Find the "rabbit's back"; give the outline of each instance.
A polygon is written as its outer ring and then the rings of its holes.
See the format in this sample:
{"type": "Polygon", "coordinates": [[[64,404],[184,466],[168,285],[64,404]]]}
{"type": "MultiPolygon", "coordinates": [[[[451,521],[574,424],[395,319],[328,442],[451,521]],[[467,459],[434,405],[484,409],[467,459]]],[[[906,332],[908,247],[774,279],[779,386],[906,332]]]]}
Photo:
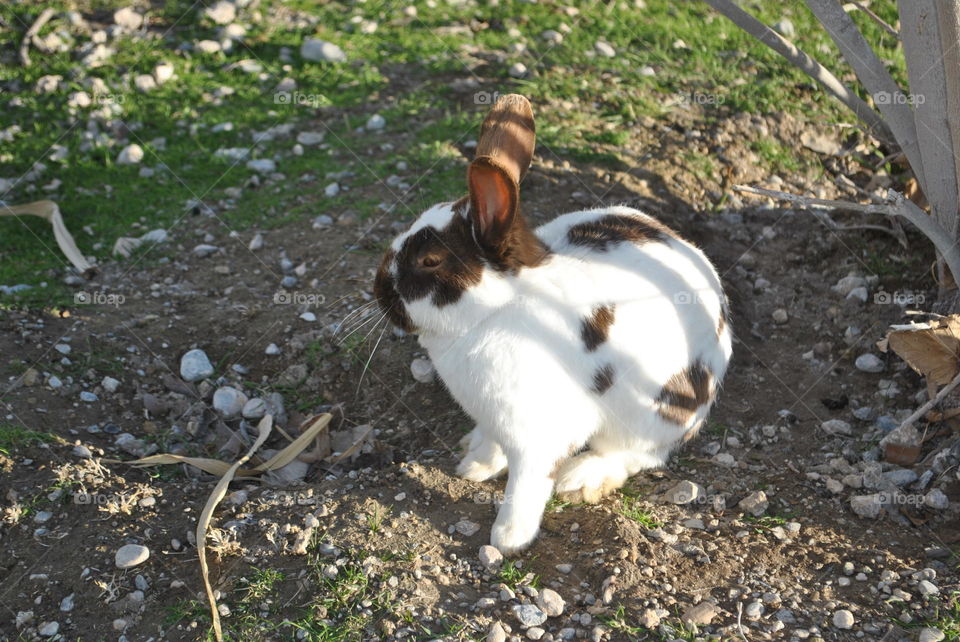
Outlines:
{"type": "Polygon", "coordinates": [[[709,407],[731,355],[731,339],[726,300],[717,272],[701,251],[655,219],[631,208],[617,207],[565,214],[535,231],[553,253],[543,266],[527,271],[518,278],[529,288],[528,299],[544,301],[544,306],[564,310],[568,332],[577,345],[578,375],[603,397],[606,408],[622,406],[624,413],[640,404],[687,428],[694,422],[692,416],[700,405],[709,407]],[[694,413],[668,407],[671,402],[694,409],[694,413]]]}

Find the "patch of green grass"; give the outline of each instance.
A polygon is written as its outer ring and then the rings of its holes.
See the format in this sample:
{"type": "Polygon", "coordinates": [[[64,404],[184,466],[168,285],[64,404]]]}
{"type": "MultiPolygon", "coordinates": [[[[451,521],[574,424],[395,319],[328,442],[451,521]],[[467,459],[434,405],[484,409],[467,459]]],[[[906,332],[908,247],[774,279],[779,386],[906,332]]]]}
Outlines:
{"type": "Polygon", "coordinates": [[[649,631],[643,627],[628,623],[625,607],[621,603],[612,614],[606,615],[599,618],[608,628],[617,633],[630,639],[642,639],[638,637],[649,631]]]}
{"type": "Polygon", "coordinates": [[[56,435],[35,431],[10,423],[0,422],[0,451],[8,455],[18,448],[26,446],[30,446],[50,443],[54,443],[60,440],[56,435]]]}
{"type": "Polygon", "coordinates": [[[775,139],[769,138],[763,138],[750,142],[749,147],[753,151],[763,160],[768,167],[775,171],[783,171],[798,172],[802,170],[804,165],[792,149],[785,146],[775,139]]]}
{"type": "MultiPolygon", "coordinates": [[[[648,0],[643,10],[626,3],[571,2],[572,16],[550,4],[513,0],[475,6],[468,17],[458,4],[413,0],[416,17],[401,17],[386,0],[361,3],[264,0],[258,9],[266,19],[249,22],[247,37],[230,51],[211,54],[178,50],[178,45],[215,37],[215,27],[202,16],[202,6],[171,0],[150,7],[150,27],[165,38],[121,35],[109,42],[115,53],[103,67],[85,68],[69,54],[34,55],[34,64],[24,69],[11,58],[0,66],[0,82],[22,89],[0,99],[6,123],[20,127],[0,151],[0,178],[19,179],[39,161],[47,166],[29,191],[22,182],[0,198],[15,203],[46,197],[58,201],[82,252],[104,262],[117,237],[139,235],[154,228],[188,228],[205,215],[185,206],[193,198],[212,206],[224,228],[275,227],[326,212],[337,215],[351,209],[361,219],[381,215],[377,203],[395,203],[403,190],[380,182],[395,171],[415,185],[416,198],[390,211],[387,220],[407,220],[432,201],[453,199],[463,193],[464,141],[476,138],[479,121],[493,93],[521,92],[551,109],[538,109],[538,136],[543,153],[587,167],[629,168],[621,152],[642,116],[695,106],[709,120],[743,112],[765,114],[786,110],[825,122],[848,121],[853,117],[795,68],[702,3],[648,0]],[[250,158],[275,158],[286,180],[244,188],[241,198],[229,196],[224,189],[246,186],[256,172],[216,154],[226,148],[250,148],[250,158]],[[325,146],[307,147],[302,156],[293,155],[290,136],[256,141],[251,134],[281,124],[326,132],[325,146]],[[307,36],[333,41],[344,49],[348,63],[304,62],[296,51],[307,36]],[[130,86],[129,79],[150,72],[162,61],[174,65],[176,77],[143,94],[130,86]],[[117,154],[127,142],[141,144],[153,176],[140,176],[141,167],[117,164],[117,154]],[[328,173],[351,170],[348,190],[331,199],[321,195],[328,173]],[[118,123],[129,142],[87,130],[89,121],[118,123]],[[48,94],[32,91],[45,74],[64,77],[62,89],[48,94]],[[373,107],[386,117],[387,127],[379,133],[361,128],[373,107]],[[274,90],[284,77],[296,78],[298,94],[287,101],[274,90]],[[91,105],[66,108],[67,96],[80,90],[92,95],[91,105]],[[525,79],[512,79],[506,71],[516,61],[532,69],[525,79]],[[618,55],[607,59],[594,51],[598,39],[613,45],[618,55]],[[540,37],[547,28],[565,32],[561,44],[549,44],[540,37]],[[263,70],[252,74],[236,67],[241,60],[254,60],[263,70]],[[362,33],[355,20],[377,22],[375,33],[362,33]],[[453,86],[471,78],[481,80],[466,93],[453,86]],[[55,143],[68,149],[65,159],[50,158],[55,143]],[[293,12],[304,18],[280,23],[271,17],[293,12]],[[280,59],[284,46],[295,52],[288,62],[280,59]],[[511,51],[518,41],[516,29],[527,50],[511,51]],[[406,172],[395,170],[399,161],[409,164],[406,172]],[[106,87],[93,91],[94,78],[106,87]]],[[[47,223],[29,216],[0,219],[0,285],[27,284],[34,288],[0,300],[0,305],[43,307],[72,305],[72,292],[61,283],[66,268],[47,223]]],[[[800,0],[749,4],[747,8],[768,24],[787,17],[795,24],[796,41],[842,78],[848,71],[829,37],[800,0]]],[[[12,51],[42,9],[38,3],[0,4],[0,18],[11,27],[0,32],[0,47],[12,51]]],[[[906,78],[899,42],[857,11],[852,16],[900,82],[906,78]]],[[[54,1],[42,4],[58,11],[77,10],[106,20],[119,0],[54,1]]],[[[756,151],[775,172],[802,168],[789,149],[761,141],[756,151]]],[[[168,251],[162,247],[141,250],[123,267],[138,270],[168,251]]],[[[890,22],[896,21],[896,2],[877,0],[870,7],[890,22]]],[[[59,16],[43,28],[40,38],[69,29],[59,16]]],[[[89,36],[73,32],[72,52],[89,43],[89,36]]],[[[706,160],[695,171],[710,172],[706,160]]]]}
{"type": "Polygon", "coordinates": [[[936,628],[945,634],[945,642],[960,642],[960,591],[955,591],[947,595],[942,595],[939,602],[933,606],[933,616],[915,620],[909,624],[895,619],[897,625],[909,629],[928,627],[936,628]]]}
{"type": "Polygon", "coordinates": [[[367,526],[371,533],[379,533],[384,521],[392,512],[392,507],[386,506],[375,502],[366,518],[367,526]]]}
{"type": "MultiPolygon", "coordinates": [[[[182,599],[172,605],[165,607],[166,614],[163,621],[165,627],[172,627],[185,620],[190,621],[196,620],[205,623],[209,623],[210,619],[208,605],[197,600],[190,600],[182,599]]],[[[212,639],[212,628],[208,637],[212,639]]]]}
{"type": "Polygon", "coordinates": [[[702,432],[716,437],[721,438],[726,434],[728,427],[721,422],[715,421],[709,421],[706,426],[702,430],[702,432]]]}
{"type": "Polygon", "coordinates": [[[499,571],[498,576],[501,582],[515,590],[522,585],[528,585],[535,588],[540,585],[540,580],[539,576],[531,572],[527,572],[517,566],[515,560],[506,560],[499,571]]]}
{"type": "Polygon", "coordinates": [[[277,584],[285,579],[285,575],[282,572],[275,569],[265,568],[267,569],[253,569],[250,577],[245,579],[241,582],[245,600],[261,600],[271,594],[277,584]]]}
{"type": "Polygon", "coordinates": [[[743,520],[754,525],[754,529],[756,533],[761,534],[778,526],[783,526],[788,522],[788,518],[783,516],[769,515],[764,515],[760,517],[755,517],[751,515],[744,515],[743,520]]]}
{"type": "Polygon", "coordinates": [[[618,510],[622,515],[648,529],[654,529],[663,526],[654,516],[642,508],[642,500],[625,494],[622,498],[621,506],[618,510]]]}
{"type": "Polygon", "coordinates": [[[718,167],[717,163],[711,156],[690,152],[682,152],[681,157],[683,166],[685,167],[696,176],[702,180],[707,180],[716,178],[718,167]]]}

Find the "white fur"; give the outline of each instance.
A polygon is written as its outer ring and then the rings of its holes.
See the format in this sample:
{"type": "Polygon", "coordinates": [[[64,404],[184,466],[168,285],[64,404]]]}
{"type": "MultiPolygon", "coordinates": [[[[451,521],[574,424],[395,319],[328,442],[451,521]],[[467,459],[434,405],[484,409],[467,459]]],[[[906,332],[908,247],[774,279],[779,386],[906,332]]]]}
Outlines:
{"type": "MultiPolygon", "coordinates": [[[[597,497],[601,491],[616,488],[640,469],[660,466],[688,431],[698,429],[711,405],[702,406],[687,426],[681,427],[660,417],[656,400],[666,382],[698,359],[710,370],[718,386],[732,353],[729,325],[718,335],[717,330],[724,300],[719,278],[706,256],[691,244],[671,237],[666,242],[618,243],[603,252],[567,243],[566,235],[571,226],[612,214],[647,217],[625,206],[565,214],[535,231],[553,252],[545,263],[511,275],[485,269],[480,283],[466,291],[458,302],[438,310],[428,298],[406,304],[408,314],[420,331],[419,338],[453,397],[476,422],[458,473],[479,482],[509,469],[507,488],[490,540],[506,554],[523,548],[536,537],[544,507],[554,487],[555,470],[557,492],[583,491],[583,497],[597,497]],[[581,324],[597,305],[616,305],[607,340],[594,351],[587,351],[581,338],[581,324]],[[607,363],[614,369],[613,385],[601,396],[592,390],[594,372],[607,363]],[[581,455],[570,456],[586,445],[590,448],[581,455]]],[[[428,210],[414,228],[432,225],[441,229],[454,213],[446,203],[428,210]]]]}

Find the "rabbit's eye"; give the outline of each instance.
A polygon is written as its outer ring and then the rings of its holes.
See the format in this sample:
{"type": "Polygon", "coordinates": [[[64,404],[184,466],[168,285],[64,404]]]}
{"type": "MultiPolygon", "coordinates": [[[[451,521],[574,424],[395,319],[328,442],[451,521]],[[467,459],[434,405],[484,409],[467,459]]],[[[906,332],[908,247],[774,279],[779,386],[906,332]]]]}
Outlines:
{"type": "Polygon", "coordinates": [[[439,267],[441,263],[441,258],[434,255],[428,255],[420,257],[419,262],[419,267],[427,269],[433,269],[439,267]]]}

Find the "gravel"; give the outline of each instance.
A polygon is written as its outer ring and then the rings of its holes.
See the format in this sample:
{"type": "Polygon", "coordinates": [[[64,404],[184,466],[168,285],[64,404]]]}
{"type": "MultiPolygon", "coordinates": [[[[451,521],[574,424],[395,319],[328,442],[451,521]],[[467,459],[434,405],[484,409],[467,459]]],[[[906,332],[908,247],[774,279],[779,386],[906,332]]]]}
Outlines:
{"type": "Polygon", "coordinates": [[[247,162],[246,167],[251,170],[263,174],[269,174],[275,172],[277,167],[276,162],[271,159],[255,159],[247,162]]]}
{"type": "Polygon", "coordinates": [[[508,70],[509,75],[514,78],[522,78],[526,76],[528,72],[526,65],[518,62],[511,65],[508,70]]]}
{"type": "Polygon", "coordinates": [[[850,503],[852,511],[859,516],[870,519],[874,519],[878,517],[883,508],[882,497],[878,494],[871,494],[867,495],[859,495],[850,497],[850,503]]]}
{"type": "Polygon", "coordinates": [[[247,397],[242,392],[230,387],[221,387],[214,392],[212,403],[214,408],[223,418],[228,420],[236,418],[240,415],[248,401],[247,397]]]}
{"type": "Polygon", "coordinates": [[[930,627],[926,627],[921,630],[918,637],[918,642],[939,642],[945,639],[945,633],[938,629],[930,627]]]}
{"type": "Polygon", "coordinates": [[[513,606],[513,611],[516,618],[524,627],[538,626],[546,622],[548,618],[547,614],[537,606],[533,604],[522,604],[513,606]]]}
{"type": "Polygon", "coordinates": [[[411,361],[410,370],[413,377],[417,382],[426,384],[431,382],[435,379],[436,373],[432,362],[426,358],[421,357],[411,361]]]}
{"type": "Polygon", "coordinates": [[[738,508],[743,511],[749,513],[755,517],[760,517],[765,513],[769,505],[769,501],[765,492],[761,490],[750,493],[738,503],[738,508]]]}
{"type": "Polygon", "coordinates": [[[681,617],[681,621],[686,624],[690,624],[698,626],[708,626],[712,621],[720,612],[720,608],[714,603],[705,601],[687,608],[683,613],[681,617]]]}
{"type": "Polygon", "coordinates": [[[679,505],[691,503],[704,496],[705,492],[702,486],[690,481],[685,480],[678,483],[666,492],[663,496],[664,500],[679,505]]]}
{"type": "Polygon", "coordinates": [[[226,0],[220,0],[213,5],[206,8],[204,14],[215,23],[221,25],[226,25],[232,22],[236,17],[236,8],[234,4],[226,0]]]}
{"type": "Polygon", "coordinates": [[[492,571],[499,569],[503,562],[503,556],[497,548],[491,545],[484,545],[480,547],[478,556],[480,561],[487,570],[492,571]]]}
{"type": "Polygon", "coordinates": [[[54,620],[49,622],[44,622],[38,627],[37,632],[41,637],[55,637],[59,632],[60,628],[60,624],[54,620]]]}
{"type": "Polygon", "coordinates": [[[142,545],[132,544],[127,544],[118,549],[115,555],[115,564],[118,569],[126,569],[134,567],[146,562],[150,555],[150,551],[148,547],[142,545]]]}
{"type": "Polygon", "coordinates": [[[141,163],[144,157],[144,150],[137,144],[130,144],[123,148],[116,158],[116,163],[120,165],[135,165],[141,163]]]}
{"type": "Polygon", "coordinates": [[[549,617],[556,617],[562,615],[566,604],[563,598],[555,591],[549,588],[543,588],[540,592],[536,599],[537,606],[549,617]]]}
{"type": "Polygon", "coordinates": [[[307,38],[302,44],[300,50],[301,57],[306,60],[316,62],[328,62],[341,63],[347,61],[347,56],[338,45],[323,40],[312,38],[307,38]]]}
{"type": "Polygon", "coordinates": [[[936,488],[927,492],[924,498],[924,504],[930,508],[937,510],[944,510],[949,507],[950,501],[946,494],[941,490],[936,488]]]}
{"type": "Polygon", "coordinates": [[[855,619],[851,611],[845,609],[841,609],[834,612],[832,619],[834,627],[843,630],[848,630],[853,628],[855,621],[855,619]]]}
{"type": "Polygon", "coordinates": [[[486,638],[486,642],[506,642],[507,638],[507,635],[501,623],[499,622],[494,622],[488,631],[486,638]]]}
{"type": "Polygon", "coordinates": [[[194,349],[184,354],[181,359],[180,370],[181,377],[188,382],[195,382],[214,375],[214,368],[205,352],[199,349],[194,349]]]}
{"type": "Polygon", "coordinates": [[[881,373],[884,369],[884,362],[878,357],[871,353],[863,353],[855,361],[855,367],[862,372],[873,373],[881,373]]]}
{"type": "Polygon", "coordinates": [[[143,16],[130,7],[125,7],[115,11],[113,15],[114,23],[122,28],[130,31],[134,31],[140,28],[143,23],[143,16]]]}
{"type": "Polygon", "coordinates": [[[603,57],[608,58],[614,58],[616,55],[616,50],[609,44],[603,41],[598,41],[595,45],[595,49],[597,53],[603,57]]]}
{"type": "Polygon", "coordinates": [[[848,436],[852,435],[852,426],[846,421],[839,419],[831,419],[821,423],[821,429],[829,435],[839,435],[848,436]]]}

